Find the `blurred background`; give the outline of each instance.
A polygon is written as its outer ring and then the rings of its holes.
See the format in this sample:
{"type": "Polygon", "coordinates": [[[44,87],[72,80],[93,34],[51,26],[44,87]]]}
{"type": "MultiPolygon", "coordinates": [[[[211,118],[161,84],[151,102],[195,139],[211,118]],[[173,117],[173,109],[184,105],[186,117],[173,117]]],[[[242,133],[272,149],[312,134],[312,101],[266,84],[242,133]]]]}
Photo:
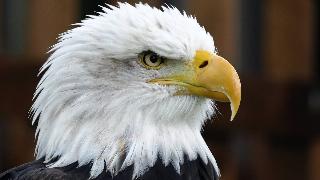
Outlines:
{"type": "MultiPolygon", "coordinates": [[[[159,7],[165,3],[174,5],[180,9],[197,17],[200,24],[204,26],[213,36],[220,55],[231,61],[238,71],[241,79],[243,96],[238,116],[233,122],[229,122],[230,114],[228,104],[218,104],[220,112],[213,120],[206,124],[203,135],[218,162],[222,176],[221,180],[290,180],[300,179],[320,180],[320,72],[319,49],[319,0],[177,0],[152,0],[149,4],[159,7]]],[[[38,81],[37,72],[48,56],[47,51],[56,41],[57,35],[71,28],[70,24],[77,23],[87,15],[102,10],[97,6],[106,3],[115,4],[115,1],[97,0],[0,0],[0,172],[20,164],[34,159],[34,149],[35,145],[34,134],[35,129],[28,118],[28,111],[32,103],[32,96],[38,81]]]]}

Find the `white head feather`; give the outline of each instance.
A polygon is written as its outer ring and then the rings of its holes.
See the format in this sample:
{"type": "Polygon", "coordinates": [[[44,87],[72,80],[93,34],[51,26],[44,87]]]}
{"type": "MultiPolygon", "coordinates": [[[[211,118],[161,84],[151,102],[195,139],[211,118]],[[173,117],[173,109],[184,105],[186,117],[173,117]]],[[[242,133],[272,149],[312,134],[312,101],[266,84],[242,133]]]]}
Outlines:
{"type": "Polygon", "coordinates": [[[167,87],[146,83],[147,80],[160,76],[171,71],[148,70],[137,64],[138,54],[144,51],[151,50],[162,56],[179,61],[187,61],[192,59],[198,49],[215,52],[213,38],[197,22],[195,18],[180,13],[176,8],[164,7],[160,10],[144,4],[131,5],[119,3],[119,7],[103,8],[103,12],[82,21],[79,26],[61,35],[58,43],[52,48],[50,57],[41,70],[45,72],[37,88],[35,95],[35,101],[32,108],[34,114],[33,123],[38,119],[36,155],[38,159],[44,157],[47,163],[55,158],[59,158],[50,167],[62,167],[77,161],[81,166],[92,162],[91,177],[96,177],[103,171],[105,164],[108,170],[113,175],[132,164],[134,168],[133,178],[139,176],[154,164],[159,156],[166,166],[171,163],[178,173],[186,155],[189,160],[193,160],[199,157],[206,163],[211,162],[218,171],[215,160],[200,133],[204,121],[214,113],[213,104],[209,99],[193,96],[174,96],[177,87],[167,87]]]}

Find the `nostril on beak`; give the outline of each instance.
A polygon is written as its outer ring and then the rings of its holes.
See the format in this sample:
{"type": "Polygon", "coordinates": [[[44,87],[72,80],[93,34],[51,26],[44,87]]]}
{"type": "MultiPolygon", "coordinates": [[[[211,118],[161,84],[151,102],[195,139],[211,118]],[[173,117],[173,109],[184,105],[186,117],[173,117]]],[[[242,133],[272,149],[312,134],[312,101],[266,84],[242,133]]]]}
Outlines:
{"type": "Polygon", "coordinates": [[[208,61],[206,60],[203,62],[202,62],[200,66],[199,67],[199,68],[203,68],[207,66],[208,65],[208,61]]]}

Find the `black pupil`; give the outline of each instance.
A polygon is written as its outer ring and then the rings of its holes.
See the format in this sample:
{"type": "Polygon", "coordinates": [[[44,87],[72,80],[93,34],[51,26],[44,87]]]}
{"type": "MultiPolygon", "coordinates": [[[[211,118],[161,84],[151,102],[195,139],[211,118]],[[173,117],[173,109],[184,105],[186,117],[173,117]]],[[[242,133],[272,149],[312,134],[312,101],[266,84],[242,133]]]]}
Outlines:
{"type": "Polygon", "coordinates": [[[155,54],[151,54],[150,56],[150,60],[152,63],[156,63],[158,59],[158,56],[155,54]]]}

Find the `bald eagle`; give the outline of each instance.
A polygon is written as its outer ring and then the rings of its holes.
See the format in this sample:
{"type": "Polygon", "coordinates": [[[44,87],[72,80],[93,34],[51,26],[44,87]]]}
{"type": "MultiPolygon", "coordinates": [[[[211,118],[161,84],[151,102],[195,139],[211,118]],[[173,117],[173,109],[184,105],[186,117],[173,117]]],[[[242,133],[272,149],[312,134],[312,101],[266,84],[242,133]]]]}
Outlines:
{"type": "Polygon", "coordinates": [[[201,129],[205,121],[215,114],[214,101],[230,102],[232,114],[231,119],[236,115],[241,100],[240,80],[234,68],[223,58],[217,55],[216,49],[212,36],[192,17],[172,6],[166,6],[159,9],[143,4],[132,5],[120,2],[117,7],[108,5],[97,16],[91,16],[77,24],[74,28],[61,35],[58,42],[50,50],[51,55],[41,69],[42,77],[37,87],[32,108],[33,124],[37,124],[36,135],[37,143],[35,152],[36,160],[4,172],[0,175],[0,179],[196,179],[218,179],[219,173],[216,161],[201,135],[201,129]]]}

